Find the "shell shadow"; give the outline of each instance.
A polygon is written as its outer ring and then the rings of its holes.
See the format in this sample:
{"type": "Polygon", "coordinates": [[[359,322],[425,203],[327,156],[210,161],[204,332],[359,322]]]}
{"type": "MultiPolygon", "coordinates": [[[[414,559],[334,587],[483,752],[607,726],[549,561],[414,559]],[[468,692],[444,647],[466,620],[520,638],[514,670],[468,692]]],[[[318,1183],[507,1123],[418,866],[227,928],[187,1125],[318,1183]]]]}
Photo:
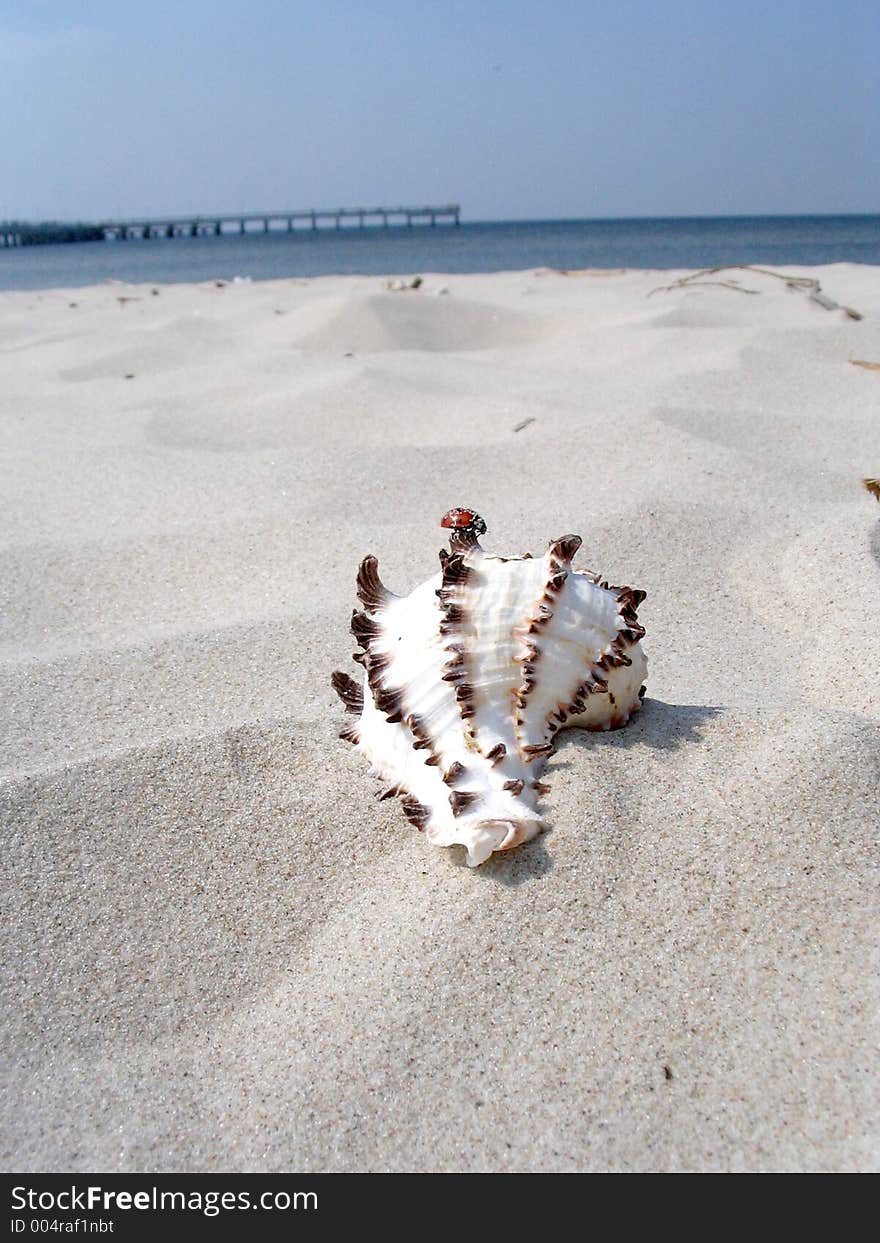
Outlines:
{"type": "MultiPolygon", "coordinates": [[[[598,746],[612,746],[621,748],[648,747],[658,750],[670,751],[701,740],[707,723],[725,711],[722,706],[704,705],[670,704],[658,699],[646,698],[640,711],[634,719],[621,729],[607,732],[590,732],[576,729],[559,735],[559,752],[570,746],[579,750],[594,749],[598,746]]],[[[571,761],[557,760],[552,765],[553,771],[569,766],[571,761]]]]}
{"type": "Polygon", "coordinates": [[[528,882],[540,880],[552,870],[554,863],[544,844],[549,830],[528,842],[509,851],[492,854],[485,863],[475,870],[478,876],[498,883],[507,888],[515,888],[528,882]]]}
{"type": "MultiPolygon", "coordinates": [[[[578,762],[559,757],[564,748],[572,747],[578,750],[593,749],[598,746],[649,747],[659,750],[670,751],[701,740],[705,724],[725,711],[722,706],[669,704],[657,699],[646,699],[636,718],[620,730],[606,732],[564,731],[559,737],[559,751],[549,773],[550,781],[554,772],[578,762]]],[[[510,851],[493,854],[475,872],[477,877],[511,888],[542,879],[553,870],[554,861],[545,844],[552,827],[531,841],[510,851]]],[[[464,852],[458,852],[454,866],[466,868],[464,852]]]]}

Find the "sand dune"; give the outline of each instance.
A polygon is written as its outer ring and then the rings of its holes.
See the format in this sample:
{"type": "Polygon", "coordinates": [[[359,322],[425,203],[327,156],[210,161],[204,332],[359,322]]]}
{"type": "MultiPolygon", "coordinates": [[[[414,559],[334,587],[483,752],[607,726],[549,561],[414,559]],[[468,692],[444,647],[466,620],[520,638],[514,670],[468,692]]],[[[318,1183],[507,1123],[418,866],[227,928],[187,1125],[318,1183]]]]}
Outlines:
{"type": "Polygon", "coordinates": [[[812,271],[833,298],[864,313],[859,323],[752,273],[753,296],[711,285],[651,293],[679,273],[428,275],[419,291],[391,292],[372,277],[0,294],[0,422],[5,476],[0,502],[0,691],[5,729],[0,768],[5,917],[4,1164],[16,1169],[863,1170],[878,1164],[876,858],[880,771],[880,511],[859,480],[880,470],[880,375],[850,360],[880,361],[880,270],[840,264],[812,271]],[[647,591],[648,700],[637,722],[613,736],[567,734],[549,768],[548,834],[471,872],[456,853],[431,849],[391,802],[377,803],[359,758],[335,736],[342,721],[328,673],[348,664],[357,561],[374,551],[389,585],[405,591],[435,569],[441,515],[453,504],[473,504],[488,520],[491,551],[537,550],[566,530],[583,534],[582,563],[647,591]]]}
{"type": "MultiPolygon", "coordinates": [[[[389,298],[385,292],[356,299],[342,299],[314,331],[301,337],[298,342],[303,348],[339,354],[340,346],[353,351],[375,353],[406,350],[444,353],[514,347],[535,343],[544,325],[539,317],[462,297],[452,301],[442,300],[435,304],[422,292],[406,291],[403,297],[389,298]]],[[[447,287],[442,286],[435,290],[436,295],[447,287]]]]}

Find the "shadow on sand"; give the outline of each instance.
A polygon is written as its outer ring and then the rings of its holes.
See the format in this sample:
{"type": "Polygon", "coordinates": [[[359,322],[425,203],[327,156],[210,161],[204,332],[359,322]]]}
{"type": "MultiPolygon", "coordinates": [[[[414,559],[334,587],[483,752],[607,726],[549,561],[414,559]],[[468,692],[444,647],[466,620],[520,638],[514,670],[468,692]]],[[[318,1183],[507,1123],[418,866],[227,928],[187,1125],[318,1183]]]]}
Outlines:
{"type": "Polygon", "coordinates": [[[515,888],[527,882],[543,879],[553,868],[552,858],[546,850],[545,841],[546,834],[542,834],[531,841],[512,850],[494,854],[476,870],[483,877],[509,888],[515,888]]]}
{"type": "MultiPolygon", "coordinates": [[[[564,755],[568,749],[585,750],[609,746],[628,748],[647,747],[663,751],[671,751],[702,739],[704,726],[724,711],[721,706],[668,704],[663,701],[649,698],[633,721],[621,729],[607,732],[563,731],[558,737],[558,755],[564,755]]],[[[512,851],[494,854],[476,871],[481,876],[509,888],[544,878],[553,869],[553,861],[545,846],[546,834],[512,851]]],[[[554,761],[553,770],[570,767],[578,762],[576,758],[554,761]]],[[[463,855],[459,866],[466,866],[463,855]]]]}
{"type": "MultiPolygon", "coordinates": [[[[591,750],[599,746],[612,746],[626,749],[641,747],[667,751],[676,750],[689,743],[699,742],[702,738],[704,725],[725,711],[722,706],[669,704],[661,700],[646,698],[640,711],[632,721],[621,729],[605,732],[592,732],[577,730],[560,733],[556,752],[564,752],[569,746],[581,750],[591,750]]],[[[568,762],[554,763],[554,770],[563,767],[568,762]]]]}

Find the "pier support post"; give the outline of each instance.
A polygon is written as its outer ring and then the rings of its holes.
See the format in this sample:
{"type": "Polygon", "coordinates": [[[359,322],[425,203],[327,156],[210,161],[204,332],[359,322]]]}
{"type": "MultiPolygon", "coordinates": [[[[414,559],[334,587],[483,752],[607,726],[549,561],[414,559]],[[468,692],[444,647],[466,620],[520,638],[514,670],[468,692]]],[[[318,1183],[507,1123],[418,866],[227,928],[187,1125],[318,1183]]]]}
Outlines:
{"type": "Polygon", "coordinates": [[[315,211],[311,211],[311,226],[312,230],[317,230],[317,219],[315,211]]]}
{"type": "Polygon", "coordinates": [[[263,232],[268,234],[269,230],[269,219],[267,216],[263,221],[263,232]]]}

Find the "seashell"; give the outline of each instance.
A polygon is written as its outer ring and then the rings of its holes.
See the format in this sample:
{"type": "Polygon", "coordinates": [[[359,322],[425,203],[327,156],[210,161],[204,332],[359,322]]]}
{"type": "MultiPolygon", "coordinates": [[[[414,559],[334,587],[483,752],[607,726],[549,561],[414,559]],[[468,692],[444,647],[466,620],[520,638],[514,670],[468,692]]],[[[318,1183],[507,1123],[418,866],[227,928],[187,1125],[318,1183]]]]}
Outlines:
{"type": "Polygon", "coordinates": [[[488,555],[478,542],[487,525],[472,509],[449,510],[440,524],[449,531],[450,551],[440,550],[440,573],[405,596],[396,596],[380,582],[376,557],[366,556],[357,574],[357,594],[365,610],[353,613],[351,629],[361,649],[354,657],[367,673],[363,686],[344,672],[333,673],[332,684],[347,709],[360,718],[341,732],[370,762],[370,773],[384,782],[378,798],[400,797],[405,816],[436,846],[464,845],[470,867],[532,838],[543,828],[538,802],[549,787],[539,780],[559,729],[575,727],[602,731],[623,726],[640,707],[647,667],[637,610],[646,593],[625,587],[613,587],[589,571],[576,571],[571,563],[581,544],[580,536],[567,535],[551,541],[543,557],[488,555]]]}

